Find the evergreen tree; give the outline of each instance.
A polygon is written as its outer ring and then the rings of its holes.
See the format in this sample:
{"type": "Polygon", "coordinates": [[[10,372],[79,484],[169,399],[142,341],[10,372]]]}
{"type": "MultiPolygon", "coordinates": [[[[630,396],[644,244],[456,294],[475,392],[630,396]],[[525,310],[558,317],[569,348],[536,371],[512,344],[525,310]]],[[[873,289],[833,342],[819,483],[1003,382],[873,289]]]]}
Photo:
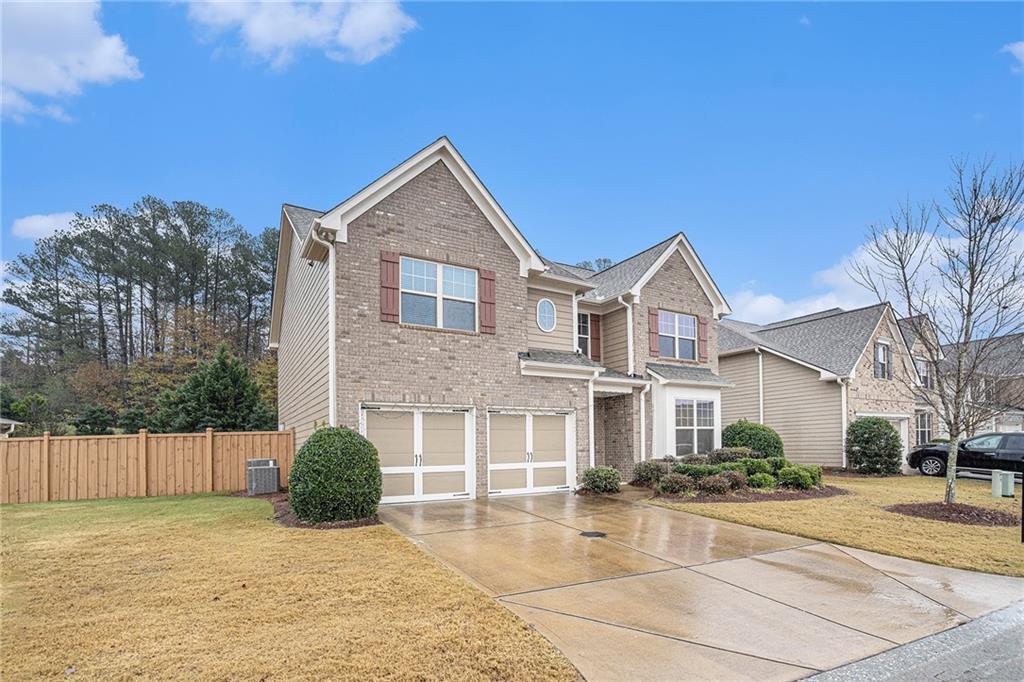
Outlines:
{"type": "Polygon", "coordinates": [[[125,434],[137,433],[140,429],[148,427],[148,417],[145,410],[141,406],[136,405],[127,408],[120,413],[118,420],[118,426],[122,429],[125,434]]]}
{"type": "Polygon", "coordinates": [[[106,435],[110,434],[114,421],[114,416],[108,408],[102,405],[93,405],[86,409],[85,411],[74,423],[78,435],[106,435]]]}
{"type": "Polygon", "coordinates": [[[179,388],[167,391],[158,400],[158,409],[154,419],[154,429],[166,432],[193,432],[211,428],[220,431],[248,431],[275,430],[275,414],[261,397],[259,388],[242,360],[230,354],[225,344],[220,343],[211,362],[201,364],[196,372],[179,388]]]}

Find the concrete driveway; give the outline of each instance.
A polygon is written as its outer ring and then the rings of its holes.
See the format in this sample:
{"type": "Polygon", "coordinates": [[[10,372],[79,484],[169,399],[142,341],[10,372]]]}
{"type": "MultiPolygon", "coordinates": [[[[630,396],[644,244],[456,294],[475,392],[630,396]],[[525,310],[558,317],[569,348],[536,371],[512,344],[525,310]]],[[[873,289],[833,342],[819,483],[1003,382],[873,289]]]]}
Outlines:
{"type": "Polygon", "coordinates": [[[1024,598],[1024,580],[938,567],[631,502],[627,499],[554,494],[382,507],[382,519],[473,582],[532,625],[564,652],[588,680],[660,679],[717,680],[791,680],[858,660],[955,626],[1024,598]]]}

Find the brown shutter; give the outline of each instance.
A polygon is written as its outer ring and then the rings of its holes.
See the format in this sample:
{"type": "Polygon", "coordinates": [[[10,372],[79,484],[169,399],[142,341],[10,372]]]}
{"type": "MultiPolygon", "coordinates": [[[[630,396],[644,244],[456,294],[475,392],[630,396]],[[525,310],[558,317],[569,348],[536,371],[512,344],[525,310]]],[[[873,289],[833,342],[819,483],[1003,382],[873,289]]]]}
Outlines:
{"type": "Polygon", "coordinates": [[[380,319],[384,322],[398,323],[400,319],[399,284],[400,270],[399,266],[400,258],[398,252],[380,251],[380,319]]]}
{"type": "Polygon", "coordinates": [[[886,378],[891,380],[893,377],[893,357],[891,348],[888,344],[885,347],[887,363],[886,364],[887,375],[886,378]]]}
{"type": "Polygon", "coordinates": [[[649,354],[653,357],[660,357],[659,342],[659,312],[657,308],[653,307],[649,307],[649,354]]]}
{"type": "Polygon", "coordinates": [[[703,363],[708,361],[708,335],[707,320],[704,318],[698,318],[697,324],[698,328],[698,360],[703,363]]]}
{"type": "Polygon", "coordinates": [[[597,314],[590,314],[589,318],[590,340],[590,356],[592,361],[600,362],[601,358],[601,316],[597,314]]]}
{"type": "Polygon", "coordinates": [[[480,332],[486,334],[496,334],[496,298],[495,271],[480,269],[479,276],[480,332]]]}

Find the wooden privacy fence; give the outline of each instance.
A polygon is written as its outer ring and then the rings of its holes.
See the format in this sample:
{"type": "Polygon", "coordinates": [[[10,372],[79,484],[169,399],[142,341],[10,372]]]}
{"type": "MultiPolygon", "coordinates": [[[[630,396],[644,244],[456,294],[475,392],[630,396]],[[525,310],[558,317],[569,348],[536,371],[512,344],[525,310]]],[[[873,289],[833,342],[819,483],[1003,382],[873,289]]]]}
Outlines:
{"type": "Polygon", "coordinates": [[[244,490],[246,486],[246,459],[273,458],[279,460],[281,485],[286,485],[294,455],[294,434],[293,430],[268,432],[215,432],[176,434],[152,434],[143,429],[136,435],[53,437],[46,433],[42,437],[0,439],[0,503],[18,503],[60,500],[181,495],[203,492],[244,490]]]}

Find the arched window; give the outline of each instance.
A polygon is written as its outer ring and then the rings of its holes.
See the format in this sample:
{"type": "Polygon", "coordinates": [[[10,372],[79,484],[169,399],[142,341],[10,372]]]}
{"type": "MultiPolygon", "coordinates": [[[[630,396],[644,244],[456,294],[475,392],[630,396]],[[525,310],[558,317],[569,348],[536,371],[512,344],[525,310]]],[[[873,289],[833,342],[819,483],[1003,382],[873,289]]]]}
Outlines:
{"type": "Polygon", "coordinates": [[[556,307],[550,299],[544,298],[538,301],[537,308],[537,326],[544,332],[551,332],[555,329],[556,323],[556,307]]]}

